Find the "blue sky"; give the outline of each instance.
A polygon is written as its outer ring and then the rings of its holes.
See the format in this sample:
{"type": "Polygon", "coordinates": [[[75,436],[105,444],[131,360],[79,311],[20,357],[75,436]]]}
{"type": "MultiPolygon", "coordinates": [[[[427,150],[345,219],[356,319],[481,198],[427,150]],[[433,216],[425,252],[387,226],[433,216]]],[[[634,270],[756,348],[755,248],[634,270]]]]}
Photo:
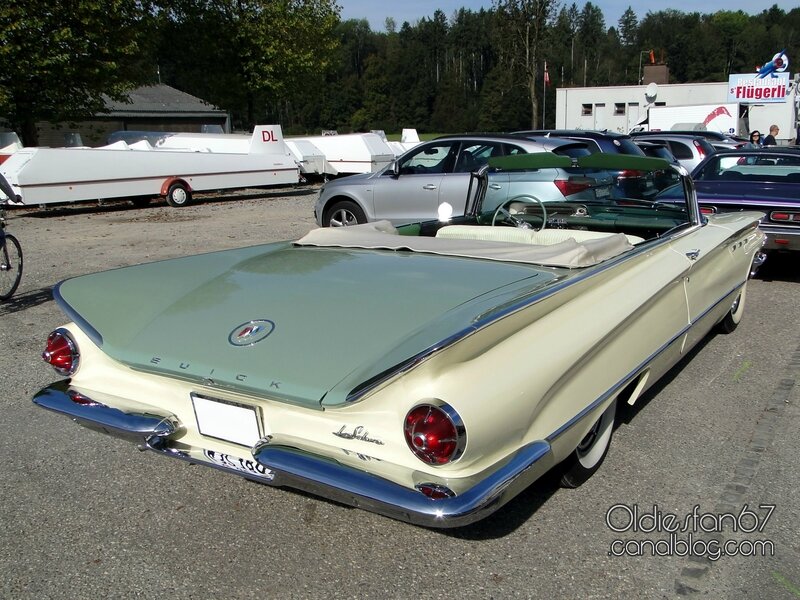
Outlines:
{"type": "MultiPolygon", "coordinates": [[[[492,8],[492,0],[404,0],[400,2],[388,2],[377,0],[337,0],[342,9],[341,14],[342,19],[354,19],[367,18],[373,31],[384,31],[385,18],[389,16],[394,18],[399,28],[404,21],[414,22],[423,17],[431,17],[436,9],[441,9],[448,18],[458,9],[462,7],[475,10],[492,8]]],[[[684,12],[712,13],[721,10],[741,10],[750,14],[757,13],[775,4],[787,11],[797,6],[797,0],[708,0],[699,4],[696,0],[640,0],[636,2],[629,0],[592,0],[603,12],[607,26],[616,26],[619,19],[628,6],[632,6],[640,20],[648,13],[671,8],[684,12]]],[[[574,0],[580,10],[585,4],[585,0],[574,0]]],[[[562,0],[561,5],[570,6],[573,0],[562,0]]]]}

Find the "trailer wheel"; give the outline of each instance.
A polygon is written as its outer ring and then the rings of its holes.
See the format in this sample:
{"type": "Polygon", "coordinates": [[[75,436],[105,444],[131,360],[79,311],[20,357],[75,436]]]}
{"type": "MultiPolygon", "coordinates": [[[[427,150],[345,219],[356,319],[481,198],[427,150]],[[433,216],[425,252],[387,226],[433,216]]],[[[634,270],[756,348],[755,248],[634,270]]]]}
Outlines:
{"type": "Polygon", "coordinates": [[[191,201],[191,193],[186,185],[181,182],[175,182],[170,185],[166,195],[166,200],[169,206],[176,207],[182,207],[188,205],[191,201]]]}

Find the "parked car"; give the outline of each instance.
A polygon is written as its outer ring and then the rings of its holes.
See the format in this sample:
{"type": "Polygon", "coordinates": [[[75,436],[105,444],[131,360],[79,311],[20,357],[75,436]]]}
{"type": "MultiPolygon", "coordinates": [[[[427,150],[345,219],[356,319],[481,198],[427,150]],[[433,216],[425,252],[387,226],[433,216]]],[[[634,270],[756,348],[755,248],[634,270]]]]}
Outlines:
{"type": "Polygon", "coordinates": [[[577,487],[599,468],[608,450],[618,405],[634,402],[714,327],[730,333],[743,317],[748,276],[761,249],[760,213],[744,212],[701,220],[690,180],[682,180],[685,201],[668,205],[635,198],[571,202],[538,200],[522,191],[527,173],[535,190],[539,169],[608,170],[668,168],[665,160],[596,154],[575,159],[542,152],[496,157],[470,177],[466,214],[394,228],[387,220],[344,228],[318,228],[297,240],[203,254],[82,276],[57,284],[53,297],[71,321],[48,336],[43,358],[64,378],[35,394],[34,403],[106,434],[129,439],[156,453],[219,469],[274,486],[289,487],[431,528],[466,525],[491,514],[549,470],[558,469],[563,484],[577,487]],[[494,176],[513,175],[518,188],[510,198],[491,194],[494,176]]]}
{"type": "MultiPolygon", "coordinates": [[[[648,135],[643,137],[648,141],[662,143],[668,146],[671,152],[680,163],[690,172],[707,156],[714,153],[716,149],[710,142],[703,137],[699,136],[665,133],[658,135],[648,135]]],[[[637,136],[633,139],[642,139],[641,136],[637,136]]]]}
{"type": "MultiPolygon", "coordinates": [[[[679,167],[681,164],[672,153],[667,145],[659,142],[645,141],[638,140],[635,142],[642,150],[646,156],[662,159],[666,161],[673,167],[679,167]]],[[[663,190],[679,182],[675,168],[666,168],[665,169],[654,171],[654,181],[655,185],[658,190],[663,190]]]]}
{"type": "Polygon", "coordinates": [[[539,130],[528,130],[515,132],[515,135],[528,136],[541,136],[573,139],[582,141],[588,144],[592,152],[601,152],[617,154],[625,154],[635,156],[643,156],[642,152],[634,143],[630,135],[605,130],[603,131],[574,129],[541,129],[539,130]]]}
{"type": "Polygon", "coordinates": [[[631,131],[630,135],[635,138],[642,138],[646,139],[650,136],[660,136],[664,134],[701,137],[707,140],[716,150],[725,149],[735,149],[744,145],[748,140],[743,139],[716,131],[706,130],[675,130],[663,131],[655,130],[653,131],[631,131]]]}
{"type": "Polygon", "coordinates": [[[673,166],[679,166],[680,163],[671,151],[667,144],[657,141],[646,140],[648,141],[636,140],[635,142],[638,147],[643,151],[646,156],[663,159],[673,166]]]}
{"type": "MultiPolygon", "coordinates": [[[[737,212],[744,210],[758,210],[766,214],[760,226],[767,235],[766,250],[800,250],[800,149],[777,146],[760,149],[744,149],[718,151],[696,167],[692,174],[702,212],[706,214],[737,212]]],[[[680,192],[671,189],[666,191],[658,198],[665,201],[672,196],[680,197],[680,192]]]]}
{"type": "MultiPolygon", "coordinates": [[[[516,135],[528,136],[541,136],[570,139],[586,143],[592,153],[600,152],[612,154],[619,154],[637,156],[645,156],[629,135],[609,131],[544,129],[542,130],[530,130],[516,132],[516,135]]],[[[618,195],[625,197],[635,196],[652,197],[658,192],[654,182],[652,173],[642,172],[635,170],[628,169],[613,173],[618,195]]]]}
{"type": "MultiPolygon", "coordinates": [[[[441,137],[414,147],[385,168],[373,173],[356,175],[330,181],[321,188],[315,208],[316,222],[323,226],[345,226],[386,219],[395,225],[436,218],[439,205],[449,203],[458,214],[463,214],[471,173],[487,163],[489,157],[548,151],[569,156],[587,155],[589,151],[584,144],[565,140],[527,139],[505,135],[490,135],[474,134],[441,137]]],[[[600,181],[578,189],[569,184],[569,173],[555,169],[547,169],[540,172],[542,197],[564,199],[564,193],[570,196],[581,191],[579,198],[594,195],[594,187],[598,187],[601,194],[607,191],[609,181],[600,181]]]]}

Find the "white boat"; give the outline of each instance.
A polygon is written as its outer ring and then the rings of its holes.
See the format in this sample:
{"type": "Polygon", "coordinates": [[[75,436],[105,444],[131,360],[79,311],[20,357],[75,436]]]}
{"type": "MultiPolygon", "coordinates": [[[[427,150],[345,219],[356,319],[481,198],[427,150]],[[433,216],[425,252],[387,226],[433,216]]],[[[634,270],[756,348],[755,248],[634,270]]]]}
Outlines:
{"type": "Polygon", "coordinates": [[[375,172],[392,162],[395,158],[395,153],[385,141],[378,135],[374,133],[358,133],[354,134],[330,135],[303,137],[292,137],[294,141],[308,141],[321,151],[325,158],[324,175],[340,175],[375,172]]]}
{"type": "Polygon", "coordinates": [[[23,146],[19,138],[15,132],[0,132],[0,164],[1,164],[17,151],[23,147],[23,146]]]}
{"type": "Polygon", "coordinates": [[[172,134],[158,140],[155,147],[145,140],[130,145],[123,141],[99,148],[22,148],[11,154],[0,167],[0,171],[12,186],[18,196],[9,203],[28,205],[120,198],[144,199],[163,195],[171,206],[181,206],[190,202],[193,192],[297,184],[299,179],[299,168],[284,142],[280,125],[257,126],[251,136],[233,136],[222,134],[172,134]]]}
{"type": "Polygon", "coordinates": [[[285,138],[286,146],[292,154],[300,169],[302,175],[311,175],[316,176],[325,174],[325,156],[323,152],[307,139],[291,138],[285,138]]]}
{"type": "Polygon", "coordinates": [[[417,129],[403,129],[400,142],[390,141],[387,142],[394,152],[396,157],[406,152],[420,143],[420,139],[416,130],[417,129]]]}

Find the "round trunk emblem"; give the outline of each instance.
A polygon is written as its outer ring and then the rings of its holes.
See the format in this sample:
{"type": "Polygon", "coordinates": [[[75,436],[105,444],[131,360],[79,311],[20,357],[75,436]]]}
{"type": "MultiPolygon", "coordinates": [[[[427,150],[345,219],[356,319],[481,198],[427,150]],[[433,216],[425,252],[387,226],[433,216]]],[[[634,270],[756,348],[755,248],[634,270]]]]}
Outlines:
{"type": "Polygon", "coordinates": [[[252,320],[237,326],[230,334],[228,339],[231,344],[235,346],[250,346],[261,341],[270,335],[275,328],[275,324],[269,320],[252,320]]]}

